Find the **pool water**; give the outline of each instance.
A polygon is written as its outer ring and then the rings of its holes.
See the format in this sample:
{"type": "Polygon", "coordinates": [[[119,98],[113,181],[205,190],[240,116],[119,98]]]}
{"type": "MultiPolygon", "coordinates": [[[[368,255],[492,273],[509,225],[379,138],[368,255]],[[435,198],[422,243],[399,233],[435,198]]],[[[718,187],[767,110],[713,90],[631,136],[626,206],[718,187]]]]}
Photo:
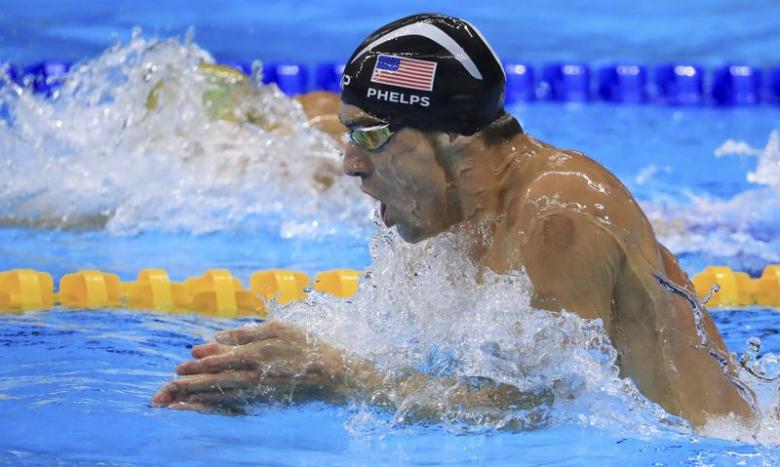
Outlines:
{"type": "MultiPolygon", "coordinates": [[[[663,413],[612,374],[615,358],[608,350],[576,344],[600,336],[598,328],[570,317],[556,318],[528,310],[522,278],[497,278],[482,291],[467,281],[464,291],[447,290],[448,275],[461,258],[444,255],[448,239],[408,248],[372,221],[372,205],[346,177],[324,191],[312,180],[323,166],[338,166],[338,150],[323,136],[305,126],[305,120],[289,99],[269,89],[250,101],[287,131],[263,131],[208,119],[198,97],[203,87],[187,66],[200,58],[320,61],[343,58],[371,29],[417,8],[403,3],[367,9],[359,2],[339,1],[300,6],[234,3],[215,12],[158,2],[127,2],[76,9],[67,2],[18,6],[0,19],[0,58],[25,63],[44,58],[83,59],[83,65],[56,101],[0,88],[0,101],[11,110],[9,122],[0,123],[0,177],[0,270],[32,266],[56,277],[82,268],[100,268],[130,280],[144,267],[164,267],[175,281],[200,274],[208,268],[227,268],[244,281],[256,270],[281,267],[314,272],[337,267],[372,268],[378,292],[365,288],[349,303],[314,295],[309,302],[277,311],[278,315],[373,355],[389,354],[383,365],[424,364],[430,346],[446,347],[463,358],[484,340],[502,340],[501,325],[519,319],[507,314],[515,304],[527,312],[523,320],[550,341],[529,333],[515,350],[537,356],[560,355],[538,371],[565,383],[575,396],[553,407],[546,425],[520,433],[450,422],[429,426],[395,424],[397,415],[353,405],[259,406],[248,416],[233,417],[151,409],[148,400],[189,354],[189,347],[210,339],[214,332],[244,323],[191,315],[166,315],[126,310],[55,310],[0,316],[0,462],[12,464],[359,464],[615,464],[773,465],[780,461],[780,435],[768,421],[759,433],[745,433],[734,426],[701,435],[663,413]],[[150,115],[143,106],[153,75],[177,85],[163,109],[150,115]],[[196,26],[195,40],[154,41],[153,36],[182,35],[187,26],[196,26]],[[445,322],[444,311],[460,305],[458,326],[445,322]],[[147,33],[130,39],[130,27],[140,24],[147,33]],[[104,53],[113,34],[123,42],[104,53]]],[[[552,144],[585,152],[621,178],[647,212],[659,236],[690,274],[717,263],[757,275],[765,265],[780,261],[780,107],[768,105],[735,108],[536,104],[511,107],[529,133],[552,144]]],[[[780,11],[772,2],[713,2],[706,7],[678,5],[630,6],[601,2],[529,3],[525,11],[507,19],[504,6],[488,3],[458,8],[443,4],[429,8],[469,18],[491,40],[500,55],[540,61],[571,58],[596,63],[625,57],[648,64],[677,58],[715,66],[731,59],[769,66],[780,44],[775,25],[780,11]]],[[[780,349],[778,310],[751,308],[712,312],[730,350],[742,354],[749,336],[761,337],[764,367],[774,370],[780,349]]],[[[486,375],[512,379],[499,368],[484,366],[486,375]]],[[[763,388],[771,400],[776,387],[763,388]]]]}

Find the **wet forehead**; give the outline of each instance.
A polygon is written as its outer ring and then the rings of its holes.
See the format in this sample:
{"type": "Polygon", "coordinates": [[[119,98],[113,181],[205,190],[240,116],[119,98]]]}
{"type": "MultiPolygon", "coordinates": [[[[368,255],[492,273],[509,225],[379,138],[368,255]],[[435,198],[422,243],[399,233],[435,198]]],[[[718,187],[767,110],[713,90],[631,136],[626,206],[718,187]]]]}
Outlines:
{"type": "Polygon", "coordinates": [[[339,120],[346,126],[352,128],[378,125],[386,122],[364,111],[358,107],[353,105],[341,103],[339,109],[339,120]]]}

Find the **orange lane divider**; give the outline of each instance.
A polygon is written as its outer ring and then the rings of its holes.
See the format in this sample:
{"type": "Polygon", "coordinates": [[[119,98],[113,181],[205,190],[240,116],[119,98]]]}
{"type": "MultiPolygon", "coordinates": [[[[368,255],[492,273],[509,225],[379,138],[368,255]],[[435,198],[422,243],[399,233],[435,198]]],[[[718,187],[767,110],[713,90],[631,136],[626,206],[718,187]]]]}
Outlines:
{"type": "MultiPolygon", "coordinates": [[[[304,300],[311,280],[305,273],[282,269],[258,271],[250,275],[250,289],[244,289],[242,282],[225,269],[208,269],[203,276],[188,278],[181,283],[171,282],[166,270],[149,268],[140,271],[135,281],[121,282],[118,275],[97,270],[82,270],[64,275],[59,282],[58,292],[54,293],[53,281],[48,273],[24,269],[0,272],[0,311],[23,311],[47,309],[59,304],[70,309],[101,309],[119,307],[167,312],[194,312],[229,318],[240,316],[266,316],[265,300],[273,300],[281,304],[304,300]]],[[[356,292],[361,272],[347,269],[338,269],[317,274],[314,286],[315,290],[340,297],[349,297],[356,292]]]]}
{"type": "Polygon", "coordinates": [[[736,272],[725,266],[711,266],[695,276],[692,281],[698,295],[703,298],[711,289],[714,285],[718,285],[719,291],[714,293],[706,305],[710,307],[720,307],[756,305],[774,307],[780,307],[780,265],[769,265],[764,270],[761,277],[755,279],[743,272],[736,272]]]}

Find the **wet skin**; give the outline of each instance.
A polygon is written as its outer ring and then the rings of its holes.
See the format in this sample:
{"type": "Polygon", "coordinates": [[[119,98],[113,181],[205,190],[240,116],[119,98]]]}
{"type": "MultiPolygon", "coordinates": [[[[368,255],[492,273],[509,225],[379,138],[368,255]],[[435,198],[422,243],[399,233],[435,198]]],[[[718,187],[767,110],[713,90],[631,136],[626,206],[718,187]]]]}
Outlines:
{"type": "MultiPolygon", "coordinates": [[[[581,153],[556,148],[523,134],[489,146],[481,133],[469,137],[443,133],[429,133],[403,128],[377,152],[369,152],[348,143],[343,163],[345,173],[362,178],[362,190],[380,201],[382,218],[387,225],[396,225],[402,238],[413,243],[452,228],[471,238],[471,253],[476,262],[498,273],[525,268],[534,286],[533,306],[555,311],[565,309],[588,319],[600,318],[618,352],[621,375],[632,379],[645,396],[699,427],[710,418],[733,413],[747,422],[754,414],[730,379],[737,370],[706,310],[701,320],[705,342],[698,335],[692,306],[683,296],[660,284],[665,279],[680,290],[695,290],[672,254],[657,242],[650,223],[626,188],[608,171],[581,153]]],[[[378,373],[368,361],[360,360],[283,323],[273,322],[253,328],[243,328],[217,337],[217,342],[193,348],[194,360],[176,369],[182,378],[163,387],[153,399],[153,404],[176,408],[204,410],[236,407],[251,401],[275,399],[284,394],[287,400],[314,398],[336,401],[351,396],[390,405],[426,383],[426,375],[416,374],[397,380],[378,373]]],[[[522,395],[507,395],[505,384],[462,393],[465,401],[475,406],[511,404],[522,395]]],[[[338,117],[348,126],[369,126],[377,120],[354,106],[342,106],[338,117]]],[[[436,408],[430,408],[426,418],[437,418],[436,408]]]]}

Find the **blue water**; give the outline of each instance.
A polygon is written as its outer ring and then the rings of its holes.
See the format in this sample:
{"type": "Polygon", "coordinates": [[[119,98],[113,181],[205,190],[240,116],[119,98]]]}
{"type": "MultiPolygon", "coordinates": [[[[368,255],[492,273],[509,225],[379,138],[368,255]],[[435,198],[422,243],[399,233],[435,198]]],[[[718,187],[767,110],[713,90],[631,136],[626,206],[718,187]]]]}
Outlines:
{"type": "MultiPolygon", "coordinates": [[[[624,465],[628,463],[686,464],[755,465],[778,462],[777,450],[672,432],[651,436],[602,430],[587,426],[561,425],[524,433],[457,434],[436,426],[378,429],[353,435],[344,428],[350,422],[351,410],[314,403],[300,407],[262,407],[249,416],[234,417],[149,409],[148,396],[169,378],[170,369],[188,356],[189,348],[214,332],[238,324],[201,317],[164,316],[145,312],[100,311],[37,312],[5,317],[0,332],[3,365],[0,374],[0,391],[4,422],[1,460],[10,463],[157,464],[338,465],[459,464],[474,463],[500,465],[523,463],[567,465],[572,464],[624,465]]],[[[738,325],[728,319],[740,311],[722,311],[712,314],[725,334],[744,335],[745,321],[768,324],[776,321],[776,310],[752,310],[738,325]]],[[[768,339],[769,350],[780,351],[780,341],[768,339]]]]}
{"type": "Polygon", "coordinates": [[[362,39],[380,25],[409,14],[432,11],[464,17],[479,27],[501,57],[537,61],[576,59],[587,62],[622,60],[636,60],[648,62],[691,61],[705,65],[717,65],[727,60],[741,61],[760,66],[778,64],[779,37],[776,26],[780,13],[780,6],[772,0],[746,2],[727,0],[699,3],[665,1],[649,3],[610,0],[526,1],[522,3],[491,1],[460,5],[440,0],[429,1],[423,5],[411,0],[367,3],[357,0],[328,0],[316,2],[282,2],[241,0],[210,7],[189,5],[185,8],[176,0],[99,2],[28,0],[6,0],[0,18],[0,58],[21,63],[53,58],[75,60],[96,56],[115,38],[127,40],[132,27],[139,26],[151,34],[166,36],[181,34],[193,27],[201,45],[223,60],[243,60],[258,58],[269,61],[290,60],[309,62],[346,59],[362,39]]]}
{"type": "MultiPolygon", "coordinates": [[[[190,347],[209,339],[215,332],[241,323],[196,316],[168,316],[127,310],[53,311],[0,315],[0,464],[272,464],[276,465],[367,464],[607,464],[769,465],[778,463],[780,451],[772,447],[725,441],[660,427],[657,434],[561,423],[525,433],[462,433],[443,426],[386,427],[390,414],[376,413],[377,422],[360,422],[352,408],[313,404],[300,407],[260,407],[250,416],[230,417],[150,409],[149,396],[172,376],[175,365],[188,357],[190,347]]],[[[659,235],[691,275],[709,264],[724,264],[756,275],[766,264],[780,262],[780,192],[777,185],[748,181],[760,159],[746,156],[715,157],[715,150],[730,138],[760,150],[768,146],[772,130],[780,129],[780,107],[766,105],[732,109],[637,106],[531,104],[511,108],[529,133],[558,146],[584,151],[618,175],[646,207],[659,235]]],[[[419,10],[412,1],[378,5],[343,0],[302,4],[239,2],[210,7],[168,2],[97,2],[85,8],[83,2],[7,2],[0,6],[0,58],[23,64],[46,58],[88,60],[99,56],[116,39],[127,42],[132,26],[141,26],[149,37],[179,35],[194,25],[196,43],[220,59],[298,60],[309,62],[344,58],[365,35],[388,20],[419,10]]],[[[645,5],[601,1],[557,3],[524,2],[521,7],[486,2],[459,7],[443,2],[425,5],[427,9],[463,16],[479,26],[501,55],[540,62],[566,58],[593,63],[629,58],[646,63],[677,60],[716,65],[732,60],[764,66],[780,62],[780,7],[774,2],[713,1],[703,5],[656,2],[645,5]]],[[[200,274],[207,268],[225,267],[245,281],[253,270],[283,267],[313,272],[336,267],[366,268],[371,262],[367,242],[372,230],[369,224],[290,235],[273,222],[263,223],[248,215],[205,234],[198,233],[175,218],[149,223],[140,215],[141,232],[93,228],[30,228],[15,224],[0,228],[0,271],[25,266],[47,271],[56,278],[81,268],[101,268],[130,281],[142,267],[165,267],[175,281],[200,274]]],[[[712,313],[731,351],[742,352],[748,336],[762,337],[763,351],[780,353],[777,309],[720,310],[712,313]]],[[[25,217],[13,197],[0,198],[1,216],[25,217]]],[[[9,164],[26,155],[3,146],[0,159],[9,164]]],[[[87,154],[69,148],[69,157],[82,158],[87,154]]],[[[208,220],[210,211],[187,205],[208,220]]],[[[111,183],[101,193],[111,199],[111,183]]],[[[63,198],[62,204],[85,202],[63,198]]]]}

